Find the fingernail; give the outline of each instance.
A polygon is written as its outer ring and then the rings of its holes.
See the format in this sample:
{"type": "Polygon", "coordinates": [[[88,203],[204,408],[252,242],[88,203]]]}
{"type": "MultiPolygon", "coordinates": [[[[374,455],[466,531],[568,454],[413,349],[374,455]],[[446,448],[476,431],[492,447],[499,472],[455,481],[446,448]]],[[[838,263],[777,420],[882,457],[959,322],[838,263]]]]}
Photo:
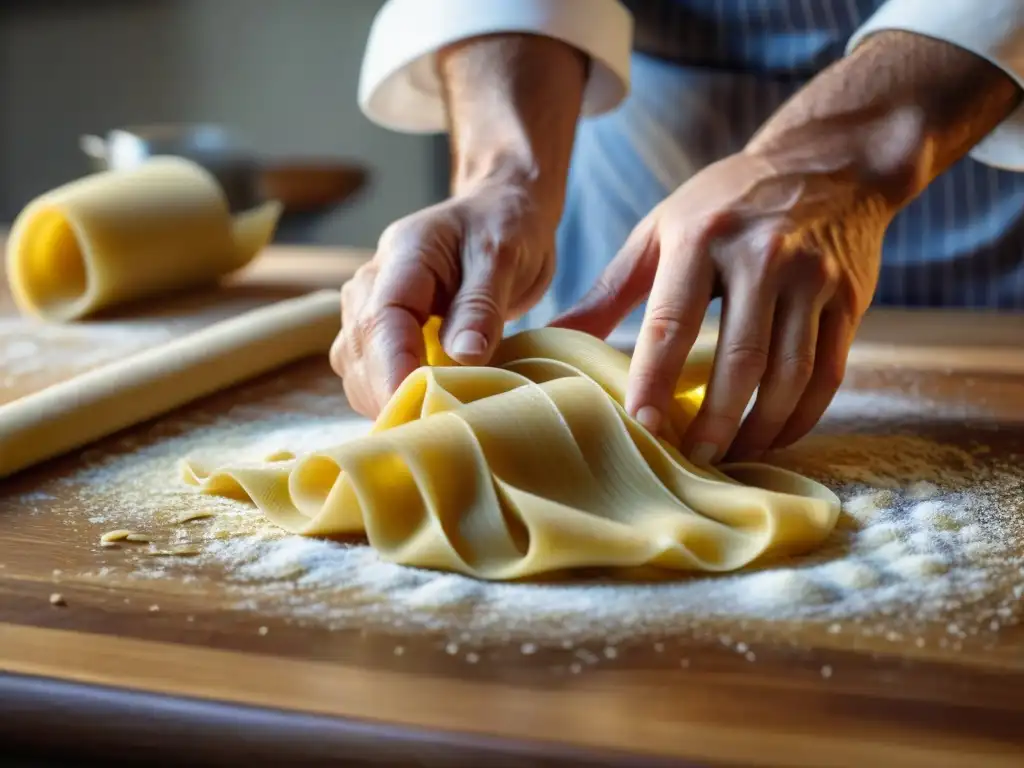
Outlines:
{"type": "Polygon", "coordinates": [[[690,454],[690,459],[692,463],[699,465],[707,465],[712,462],[718,451],[718,447],[710,443],[698,443],[693,449],[690,454]]]}
{"type": "Polygon", "coordinates": [[[487,345],[485,337],[480,332],[469,330],[465,330],[458,333],[453,341],[450,353],[454,357],[474,357],[486,353],[487,345]]]}
{"type": "Polygon", "coordinates": [[[662,417],[657,408],[648,405],[639,409],[636,415],[636,420],[652,434],[657,435],[661,427],[662,417]]]}

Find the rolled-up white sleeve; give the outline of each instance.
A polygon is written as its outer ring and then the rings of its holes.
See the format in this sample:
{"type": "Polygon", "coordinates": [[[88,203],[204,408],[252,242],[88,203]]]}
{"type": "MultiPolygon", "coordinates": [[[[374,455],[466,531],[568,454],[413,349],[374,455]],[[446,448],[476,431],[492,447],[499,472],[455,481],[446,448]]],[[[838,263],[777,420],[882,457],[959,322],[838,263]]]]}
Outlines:
{"type": "Polygon", "coordinates": [[[591,64],[582,107],[583,115],[597,115],[614,109],[628,93],[633,29],[632,16],[618,0],[389,0],[380,10],[371,27],[360,76],[358,99],[360,108],[369,119],[382,126],[409,133],[437,132],[446,130],[446,117],[441,86],[435,67],[435,54],[449,44],[477,36],[504,33],[529,33],[559,39],[588,55],[591,64]]]}
{"type": "MultiPolygon", "coordinates": [[[[873,33],[889,30],[907,31],[946,41],[975,54],[997,66],[1024,88],[1024,0],[889,0],[852,36],[847,48],[848,53],[873,33]]],[[[975,160],[994,167],[1024,172],[1024,106],[1016,110],[973,149],[970,154],[975,160]]]]}

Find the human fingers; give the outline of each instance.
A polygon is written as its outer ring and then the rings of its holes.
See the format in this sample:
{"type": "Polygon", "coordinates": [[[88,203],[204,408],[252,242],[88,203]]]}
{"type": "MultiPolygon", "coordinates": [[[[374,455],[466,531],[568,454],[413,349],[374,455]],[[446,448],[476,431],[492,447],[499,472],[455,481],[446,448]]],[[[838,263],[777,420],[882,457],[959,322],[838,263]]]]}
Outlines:
{"type": "Polygon", "coordinates": [[[792,297],[779,303],[773,324],[773,336],[769,350],[769,361],[763,378],[758,387],[754,406],[739,428],[729,450],[729,460],[758,459],[772,443],[791,416],[812,376],[820,309],[804,297],[792,297]]]}
{"type": "Polygon", "coordinates": [[[800,401],[785,425],[771,445],[772,450],[789,446],[811,431],[824,414],[842,383],[845,374],[847,358],[856,331],[857,323],[855,317],[844,305],[838,303],[828,306],[822,314],[817,342],[814,371],[800,401]]]}
{"type": "Polygon", "coordinates": [[[745,270],[732,273],[726,281],[722,316],[715,358],[705,397],[698,413],[685,434],[683,449],[695,463],[702,464],[718,461],[729,448],[738,430],[743,414],[767,367],[777,295],[775,286],[753,271],[745,270]]]}
{"type": "Polygon", "coordinates": [[[483,365],[487,363],[502,338],[504,326],[509,314],[509,306],[518,263],[526,256],[519,251],[526,246],[519,242],[497,243],[489,238],[474,238],[463,244],[461,281],[453,296],[441,329],[441,340],[447,354],[458,362],[467,365],[483,365]]]}
{"type": "Polygon", "coordinates": [[[641,303],[651,289],[658,263],[658,247],[653,227],[645,221],[638,225],[589,291],[575,305],[555,319],[550,325],[584,332],[600,338],[606,338],[631,311],[641,303]]]}
{"type": "Polygon", "coordinates": [[[837,276],[830,262],[811,255],[795,260],[776,307],[767,368],[758,388],[754,406],[742,424],[730,448],[729,459],[758,459],[772,444],[795,411],[814,373],[819,322],[822,309],[831,298],[836,286],[837,276]]]}
{"type": "Polygon", "coordinates": [[[511,297],[506,321],[513,321],[520,318],[540,301],[549,287],[555,271],[555,262],[553,246],[542,246],[543,250],[542,257],[536,260],[535,270],[531,281],[522,283],[527,287],[511,297]]]}
{"type": "Polygon", "coordinates": [[[373,419],[377,414],[370,392],[365,367],[365,356],[359,335],[355,333],[356,321],[371,292],[376,273],[376,264],[369,262],[358,269],[352,278],[341,287],[341,329],[332,346],[329,357],[332,368],[342,381],[347,400],[355,411],[373,419]]]}
{"type": "Polygon", "coordinates": [[[420,242],[413,240],[392,249],[383,257],[369,297],[356,320],[351,342],[364,361],[370,398],[378,409],[383,407],[409,374],[421,365],[425,353],[422,329],[433,307],[437,290],[436,272],[431,266],[431,255],[423,249],[420,242]]]}
{"type": "Polygon", "coordinates": [[[640,332],[630,364],[625,409],[655,435],[660,431],[675,391],[675,386],[687,357],[697,337],[710,300],[714,277],[713,265],[704,255],[707,239],[703,236],[663,242],[640,332]]]}

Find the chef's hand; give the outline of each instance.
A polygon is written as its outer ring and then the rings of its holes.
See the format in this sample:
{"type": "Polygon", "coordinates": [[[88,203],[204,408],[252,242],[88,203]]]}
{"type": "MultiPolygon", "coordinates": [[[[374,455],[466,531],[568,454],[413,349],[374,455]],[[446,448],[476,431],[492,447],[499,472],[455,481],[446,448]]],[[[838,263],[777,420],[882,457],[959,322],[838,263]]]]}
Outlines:
{"type": "Polygon", "coordinates": [[[462,364],[486,364],[502,336],[504,323],[521,315],[540,298],[550,282],[554,266],[554,234],[558,215],[545,210],[527,188],[514,183],[485,182],[444,202],[397,221],[386,230],[371,261],[361,267],[342,289],[342,330],[331,351],[332,366],[343,379],[345,392],[352,406],[364,416],[375,417],[407,375],[423,363],[422,325],[431,314],[444,317],[440,338],[447,354],[462,364]]]}
{"type": "Polygon", "coordinates": [[[937,176],[967,154],[1021,103],[1022,92],[1009,75],[983,58],[945,41],[896,30],[868,35],[853,52],[819,74],[777,112],[740,153],[707,168],[666,199],[638,227],[590,295],[559,323],[605,335],[650,290],[648,306],[630,373],[627,409],[656,430],[714,290],[724,293],[723,313],[715,363],[704,404],[683,439],[683,448],[697,461],[759,456],[764,450],[792,443],[816,425],[841,382],[852,337],[872,297],[878,276],[883,235],[895,213],[915,198],[937,176]],[[756,388],[758,396],[742,427],[742,414],[756,388]]]}
{"type": "Polygon", "coordinates": [[[430,315],[442,316],[441,342],[448,355],[463,364],[487,364],[502,336],[504,323],[521,315],[540,299],[553,276],[555,231],[563,209],[570,154],[586,76],[587,58],[559,40],[535,35],[511,33],[474,38],[456,43],[438,54],[437,66],[444,88],[453,158],[453,197],[398,221],[386,229],[373,258],[342,289],[342,329],[330,357],[354,409],[375,418],[404,379],[423,362],[422,326],[430,315]]]}
{"type": "Polygon", "coordinates": [[[819,420],[843,379],[846,357],[859,321],[871,301],[879,271],[882,239],[895,207],[865,183],[875,172],[864,165],[792,170],[792,159],[746,150],[707,167],[663,201],[638,225],[592,290],[555,324],[605,336],[649,294],[645,316],[631,364],[626,409],[651,431],[658,433],[684,363],[699,332],[710,301],[720,292],[724,300],[715,362],[703,405],[680,446],[699,464],[729,458],[755,458],[769,448],[787,445],[806,433],[819,420]],[[747,419],[741,424],[743,414],[756,389],[758,397],[747,419]]]}

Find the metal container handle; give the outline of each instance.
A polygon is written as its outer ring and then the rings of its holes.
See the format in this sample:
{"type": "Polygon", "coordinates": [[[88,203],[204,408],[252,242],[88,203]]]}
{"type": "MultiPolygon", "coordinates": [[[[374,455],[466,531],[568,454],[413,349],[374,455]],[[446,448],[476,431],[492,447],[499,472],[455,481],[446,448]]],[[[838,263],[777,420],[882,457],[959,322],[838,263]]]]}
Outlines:
{"type": "Polygon", "coordinates": [[[82,151],[88,156],[96,160],[107,161],[107,147],[106,142],[103,138],[93,135],[82,135],[79,139],[79,144],[82,151]]]}

